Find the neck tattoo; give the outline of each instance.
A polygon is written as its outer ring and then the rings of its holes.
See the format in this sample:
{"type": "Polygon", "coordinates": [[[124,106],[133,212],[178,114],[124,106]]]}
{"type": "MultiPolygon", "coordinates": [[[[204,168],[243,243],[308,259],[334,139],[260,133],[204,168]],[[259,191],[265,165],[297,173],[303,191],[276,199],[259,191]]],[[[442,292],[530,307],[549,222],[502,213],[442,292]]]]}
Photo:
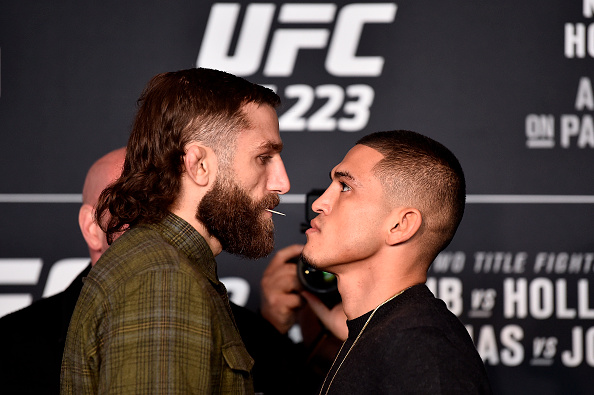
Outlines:
{"type": "MultiPolygon", "coordinates": [[[[332,384],[338,372],[351,351],[361,336],[376,312],[380,307],[389,302],[401,294],[405,291],[411,287],[409,287],[399,292],[393,296],[383,302],[376,307],[366,321],[363,327],[355,339],[353,343],[349,348],[347,352],[338,366],[331,379],[329,384],[324,393],[324,395],[327,395],[332,384]]],[[[324,381],[320,391],[320,395],[322,395],[322,392],[329,375],[333,367],[336,363],[339,356],[346,341],[342,345],[329,371],[329,372],[324,381]]]]}

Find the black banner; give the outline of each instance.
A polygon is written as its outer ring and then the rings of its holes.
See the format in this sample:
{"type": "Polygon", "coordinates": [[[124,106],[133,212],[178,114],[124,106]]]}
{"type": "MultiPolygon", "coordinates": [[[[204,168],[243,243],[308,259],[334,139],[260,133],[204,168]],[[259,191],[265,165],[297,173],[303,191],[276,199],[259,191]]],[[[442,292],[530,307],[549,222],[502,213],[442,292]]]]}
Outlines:
{"type": "MultiPolygon", "coordinates": [[[[7,0],[0,3],[0,213],[0,316],[63,289],[88,262],[86,246],[76,223],[86,169],[101,155],[126,144],[139,92],[156,73],[200,66],[222,69],[275,89],[284,101],[279,116],[284,158],[292,187],[278,208],[288,216],[275,216],[277,249],[306,240],[299,228],[305,220],[305,196],[311,189],[324,189],[329,182],[327,174],[361,136],[378,130],[409,129],[428,135],[449,147],[459,158],[467,176],[468,202],[465,217],[451,246],[438,257],[430,272],[429,286],[467,326],[486,365],[496,393],[589,393],[594,381],[590,375],[594,362],[594,299],[590,281],[594,272],[594,185],[590,171],[594,164],[594,1],[449,1],[405,0],[394,2],[173,2],[56,2],[7,0]]],[[[247,261],[223,253],[218,257],[219,271],[236,301],[254,310],[259,306],[259,279],[269,260],[247,261]]]]}

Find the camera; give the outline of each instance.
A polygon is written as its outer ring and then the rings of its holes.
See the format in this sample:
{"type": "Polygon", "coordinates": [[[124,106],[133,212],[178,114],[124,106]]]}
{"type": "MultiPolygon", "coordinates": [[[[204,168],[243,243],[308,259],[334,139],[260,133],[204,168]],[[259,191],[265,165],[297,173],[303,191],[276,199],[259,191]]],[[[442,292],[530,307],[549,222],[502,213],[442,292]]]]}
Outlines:
{"type": "MultiPolygon", "coordinates": [[[[297,266],[297,274],[300,282],[305,289],[314,294],[329,308],[331,308],[342,300],[337,288],[337,278],[331,273],[318,270],[304,263],[300,257],[296,262],[297,266]]],[[[306,194],[305,215],[306,222],[301,224],[301,232],[303,233],[310,228],[310,222],[317,214],[311,208],[313,202],[323,194],[323,190],[314,189],[306,194]]]]}

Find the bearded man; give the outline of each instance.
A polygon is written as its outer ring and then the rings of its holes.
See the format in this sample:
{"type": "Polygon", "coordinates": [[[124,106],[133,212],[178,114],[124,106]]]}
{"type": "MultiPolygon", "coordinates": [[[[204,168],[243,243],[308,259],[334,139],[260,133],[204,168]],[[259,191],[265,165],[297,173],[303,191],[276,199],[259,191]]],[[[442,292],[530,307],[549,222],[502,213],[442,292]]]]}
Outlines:
{"type": "Polygon", "coordinates": [[[250,258],[262,257],[272,252],[274,228],[269,210],[279,203],[278,195],[288,192],[290,185],[280,154],[282,147],[275,108],[280,104],[279,96],[268,89],[227,73],[206,69],[191,69],[157,75],[148,84],[139,100],[140,105],[128,143],[122,176],[101,194],[96,212],[96,220],[105,232],[109,243],[118,237],[95,265],[86,280],[70,324],[62,365],[61,390],[63,394],[124,393],[253,393],[251,370],[253,361],[245,348],[231,314],[226,290],[217,275],[215,256],[223,250],[250,258]]]}

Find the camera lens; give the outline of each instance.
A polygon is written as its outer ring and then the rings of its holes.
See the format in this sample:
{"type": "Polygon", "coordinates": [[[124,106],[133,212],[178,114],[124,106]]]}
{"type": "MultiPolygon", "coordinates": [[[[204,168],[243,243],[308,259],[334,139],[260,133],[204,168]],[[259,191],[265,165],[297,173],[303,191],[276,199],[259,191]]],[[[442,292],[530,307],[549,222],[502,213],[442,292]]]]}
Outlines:
{"type": "Polygon", "coordinates": [[[336,278],[333,274],[319,270],[317,270],[307,265],[306,266],[300,258],[297,263],[298,275],[299,279],[305,288],[311,292],[318,294],[332,293],[337,291],[337,282],[336,278]]]}

